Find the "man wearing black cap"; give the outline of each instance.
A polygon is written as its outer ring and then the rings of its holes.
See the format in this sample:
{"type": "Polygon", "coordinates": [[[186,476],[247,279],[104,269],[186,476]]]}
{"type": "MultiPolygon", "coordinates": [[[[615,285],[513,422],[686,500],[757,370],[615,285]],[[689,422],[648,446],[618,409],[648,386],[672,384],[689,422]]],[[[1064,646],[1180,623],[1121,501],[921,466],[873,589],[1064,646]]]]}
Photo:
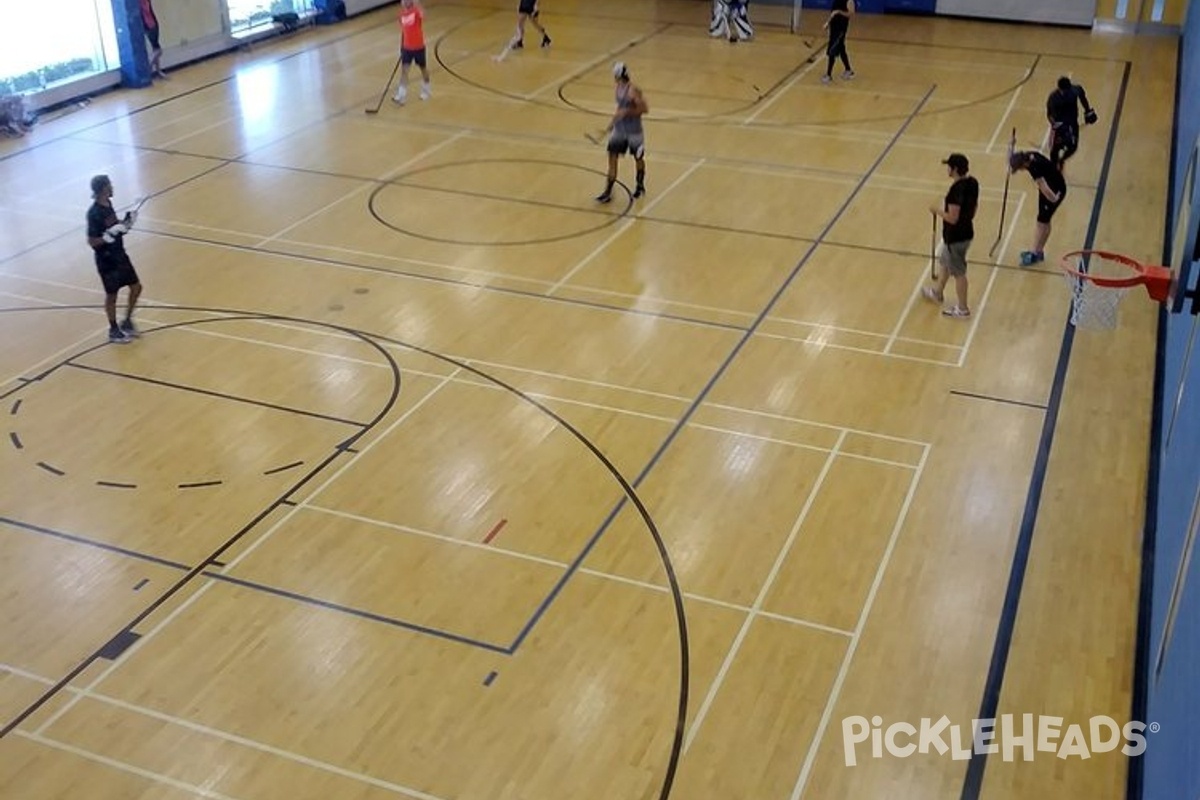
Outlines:
{"type": "Polygon", "coordinates": [[[1044,261],[1044,248],[1051,231],[1051,219],[1067,193],[1067,187],[1063,175],[1049,159],[1035,151],[1015,151],[1010,158],[1010,172],[1026,170],[1033,179],[1038,190],[1038,211],[1034,242],[1031,250],[1020,253],[1020,262],[1023,267],[1044,261]]]}
{"type": "Polygon", "coordinates": [[[1058,169],[1062,171],[1066,161],[1076,152],[1079,136],[1079,126],[1078,105],[1082,104],[1084,111],[1084,119],[1087,124],[1094,124],[1099,117],[1090,105],[1083,87],[1072,83],[1069,77],[1063,76],[1058,79],[1057,88],[1048,97],[1046,107],[1048,120],[1052,129],[1052,138],[1050,148],[1050,158],[1058,169]]]}
{"type": "Polygon", "coordinates": [[[978,206],[979,186],[977,180],[969,175],[969,159],[961,153],[954,153],[942,162],[947,165],[949,177],[953,179],[942,206],[930,206],[932,215],[941,218],[943,225],[942,235],[943,245],[940,249],[938,275],[934,286],[924,288],[922,292],[925,298],[940,305],[944,302],[944,290],[950,278],[954,277],[957,300],[957,305],[941,310],[944,315],[954,318],[967,318],[971,314],[968,302],[967,253],[974,236],[973,220],[978,206]]]}
{"type": "Polygon", "coordinates": [[[122,220],[118,220],[112,205],[113,187],[108,175],[96,175],[91,180],[90,186],[94,201],[87,213],[87,239],[94,252],[95,263],[105,292],[105,309],[109,324],[109,342],[116,344],[125,344],[140,335],[132,320],[132,315],[142,288],[139,278],[124,248],[123,239],[136,220],[135,212],[127,212],[122,220]],[[124,320],[118,325],[116,311],[117,294],[122,287],[129,287],[128,304],[124,320]]]}

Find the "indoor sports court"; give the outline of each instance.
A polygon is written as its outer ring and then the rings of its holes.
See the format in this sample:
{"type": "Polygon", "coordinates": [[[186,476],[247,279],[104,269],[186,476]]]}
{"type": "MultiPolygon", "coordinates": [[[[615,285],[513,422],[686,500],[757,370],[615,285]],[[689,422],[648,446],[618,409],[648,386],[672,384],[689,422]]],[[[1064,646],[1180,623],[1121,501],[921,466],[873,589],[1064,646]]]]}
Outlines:
{"type": "MultiPolygon", "coordinates": [[[[394,104],[398,28],[395,4],[176,66],[148,89],[108,91],[0,146],[0,797],[143,800],[976,800],[1132,798],[1143,768],[1116,750],[1077,757],[971,752],[974,719],[1060,717],[1062,731],[1103,714],[1124,725],[1139,706],[1144,533],[1157,459],[1156,357],[1161,319],[1190,297],[1185,275],[1164,307],[1136,285],[1122,299],[1059,266],[1068,251],[1111,251],[1148,265],[1167,264],[1180,38],[1171,34],[898,14],[855,14],[846,43],[856,77],[824,84],[827,10],[750,7],[754,37],[734,44],[708,32],[711,2],[543,0],[540,17],[554,44],[511,49],[516,1],[426,0],[424,7],[432,97],[394,104]],[[1009,152],[1047,148],[1046,97],[1061,75],[1085,87],[1099,122],[1084,127],[1042,263],[1019,264],[1034,237],[1038,189],[1027,172],[1008,173],[1009,152]],[[125,246],[143,282],[134,343],[111,344],[84,220],[92,175],[111,177],[114,207],[139,210],[125,246]],[[968,266],[971,317],[950,319],[926,298],[950,153],[966,154],[981,190],[968,266]],[[622,157],[612,203],[600,205],[617,61],[645,95],[646,195],[635,200],[633,161],[622,157]],[[949,752],[879,753],[881,730],[945,717],[961,736],[949,752]],[[1072,323],[1083,288],[1112,312],[1107,327],[1072,323]],[[875,732],[849,741],[853,718],[875,732]]],[[[183,9],[158,0],[164,35],[187,24],[183,9]]],[[[1166,2],[1162,25],[1183,26],[1184,3],[1166,2]]]]}

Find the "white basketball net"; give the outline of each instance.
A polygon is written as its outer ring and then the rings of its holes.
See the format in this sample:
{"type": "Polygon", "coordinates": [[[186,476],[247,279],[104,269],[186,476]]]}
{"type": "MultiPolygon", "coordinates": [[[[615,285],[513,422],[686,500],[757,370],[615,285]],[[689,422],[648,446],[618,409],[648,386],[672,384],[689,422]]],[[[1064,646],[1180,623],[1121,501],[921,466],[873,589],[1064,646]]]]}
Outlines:
{"type": "MultiPolygon", "coordinates": [[[[1114,287],[1102,286],[1087,278],[1078,276],[1064,270],[1063,274],[1071,294],[1072,305],[1070,322],[1077,327],[1093,329],[1115,329],[1118,318],[1118,304],[1131,287],[1114,287]]],[[[1081,257],[1074,266],[1078,270],[1084,273],[1086,266],[1081,257]]],[[[1094,266],[1098,266],[1099,256],[1093,255],[1091,259],[1094,266]]]]}

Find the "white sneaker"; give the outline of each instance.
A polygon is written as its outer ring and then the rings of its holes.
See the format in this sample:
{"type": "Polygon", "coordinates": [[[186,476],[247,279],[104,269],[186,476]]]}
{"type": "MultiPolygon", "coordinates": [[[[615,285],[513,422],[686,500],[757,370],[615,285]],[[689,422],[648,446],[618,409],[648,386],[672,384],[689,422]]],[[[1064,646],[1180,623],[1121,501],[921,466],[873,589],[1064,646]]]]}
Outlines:
{"type": "Polygon", "coordinates": [[[402,89],[396,92],[392,99],[394,103],[401,105],[405,104],[407,96],[406,90],[402,89]]]}
{"type": "Polygon", "coordinates": [[[431,96],[431,86],[427,83],[423,83],[420,92],[420,100],[428,100],[431,96]]]}
{"type": "Polygon", "coordinates": [[[855,78],[856,74],[853,70],[845,70],[841,75],[842,80],[851,80],[855,78]]]}
{"type": "Polygon", "coordinates": [[[969,318],[971,314],[970,310],[956,306],[942,310],[942,314],[945,316],[955,318],[969,318]]]}
{"type": "Polygon", "coordinates": [[[925,299],[935,303],[940,304],[944,302],[944,297],[936,292],[937,291],[931,287],[924,287],[922,290],[922,295],[925,299]]]}

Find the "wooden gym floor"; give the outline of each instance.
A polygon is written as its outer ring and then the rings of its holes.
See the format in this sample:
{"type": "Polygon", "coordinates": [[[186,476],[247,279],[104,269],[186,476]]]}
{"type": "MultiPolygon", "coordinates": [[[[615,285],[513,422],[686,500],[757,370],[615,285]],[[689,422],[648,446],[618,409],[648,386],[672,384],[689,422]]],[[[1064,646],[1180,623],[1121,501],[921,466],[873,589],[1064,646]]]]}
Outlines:
{"type": "Polygon", "coordinates": [[[1044,136],[1043,100],[1061,73],[1085,84],[1102,120],[1084,133],[1049,252],[1095,246],[1154,261],[1161,250],[1176,41],[951,20],[858,17],[849,42],[858,80],[821,86],[816,39],[765,26],[749,45],[708,39],[706,2],[546,2],[542,17],[555,41],[494,61],[514,23],[513,2],[429,3],[434,99],[367,115],[395,61],[395,7],[184,68],[149,90],[115,92],[0,148],[0,371],[4,441],[0,447],[0,796],[25,799],[66,798],[675,800],[891,800],[1124,797],[1123,757],[1015,762],[922,755],[844,761],[842,720],[852,714],[913,723],[944,715],[958,725],[1002,713],[1128,719],[1156,310],[1139,290],[1124,301],[1117,331],[1071,333],[1065,287],[1052,262],[1020,269],[1037,205],[1028,176],[1014,176],[997,258],[987,257],[998,230],[1009,129],[1029,148],[1044,136]],[[119,205],[149,195],[127,244],[145,285],[141,340],[125,348],[105,344],[100,289],[82,231],[89,176],[110,173],[119,205]],[[984,189],[970,271],[973,319],[950,321],[918,297],[929,264],[929,211],[947,188],[943,157],[964,151],[984,189]],[[606,157],[581,134],[605,123],[615,59],[625,60],[649,99],[647,198],[595,207],[606,157]]]}

